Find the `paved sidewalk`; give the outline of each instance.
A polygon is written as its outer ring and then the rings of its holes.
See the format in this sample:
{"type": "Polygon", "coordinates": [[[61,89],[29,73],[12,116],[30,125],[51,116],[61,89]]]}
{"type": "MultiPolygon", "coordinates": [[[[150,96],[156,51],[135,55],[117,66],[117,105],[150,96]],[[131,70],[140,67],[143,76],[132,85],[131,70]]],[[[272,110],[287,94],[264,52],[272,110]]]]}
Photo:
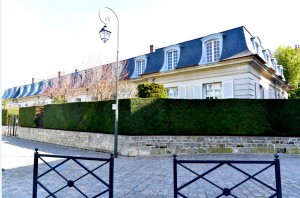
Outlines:
{"type": "MultiPolygon", "coordinates": [[[[164,156],[130,157],[119,156],[115,161],[114,182],[114,198],[169,198],[173,197],[173,167],[171,154],[164,156]]],[[[3,198],[28,198],[32,197],[33,158],[34,148],[39,148],[40,153],[46,153],[60,155],[72,155],[90,157],[108,158],[109,154],[50,144],[25,140],[13,137],[8,137],[2,136],[2,166],[5,170],[2,173],[2,188],[3,198]]],[[[296,198],[300,198],[300,155],[280,154],[280,160],[282,181],[283,197],[296,198]]],[[[179,155],[177,159],[226,160],[274,160],[273,154],[196,154],[194,155],[179,155]]],[[[207,177],[213,181],[221,185],[231,187],[243,178],[243,175],[233,172],[230,167],[224,167],[207,177]]],[[[182,192],[186,193],[190,197],[212,197],[216,196],[217,190],[210,184],[202,180],[202,182],[196,182],[182,192]]],[[[262,188],[256,182],[248,182],[244,185],[240,186],[236,192],[239,197],[267,197],[267,190],[262,188]]],[[[75,178],[80,171],[74,163],[70,163],[58,170],[75,178]]],[[[100,188],[90,177],[80,183],[84,189],[91,193],[100,188]]],[[[274,167],[260,176],[268,185],[273,185],[274,167]]],[[[58,175],[53,174],[49,174],[46,182],[56,188],[61,182],[58,175]]],[[[196,175],[186,172],[182,169],[178,169],[179,173],[178,178],[180,183],[187,179],[192,179],[196,175]]],[[[83,197],[69,187],[66,192],[59,195],[59,197],[83,197]]],[[[255,166],[244,166],[246,171],[255,172],[255,166]]],[[[42,170],[48,168],[43,164],[39,164],[42,170]]],[[[61,161],[54,160],[50,164],[56,164],[61,161]]],[[[86,166],[92,166],[95,164],[88,162],[86,166]]],[[[38,193],[43,194],[40,188],[38,193]]],[[[203,169],[210,167],[207,166],[203,169]]]]}

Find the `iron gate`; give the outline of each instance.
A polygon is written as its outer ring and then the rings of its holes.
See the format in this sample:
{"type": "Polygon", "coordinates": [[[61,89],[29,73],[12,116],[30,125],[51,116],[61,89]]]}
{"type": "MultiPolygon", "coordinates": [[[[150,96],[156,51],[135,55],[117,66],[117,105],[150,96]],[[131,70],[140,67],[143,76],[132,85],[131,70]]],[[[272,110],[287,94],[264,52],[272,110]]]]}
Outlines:
{"type": "Polygon", "coordinates": [[[252,179],[269,189],[273,192],[274,190],[274,194],[270,195],[269,198],[277,197],[282,198],[281,180],[280,169],[280,165],[278,157],[280,157],[276,154],[274,155],[275,159],[272,161],[240,161],[218,160],[177,160],[175,153],[173,156],[173,163],[174,185],[174,198],[177,198],[178,195],[182,197],[187,198],[187,196],[180,192],[180,191],[194,182],[200,179],[202,179],[209,183],[215,187],[221,190],[223,192],[215,197],[228,196],[237,197],[232,191],[249,180],[252,179]],[[210,173],[224,165],[227,165],[238,171],[247,177],[247,178],[230,188],[223,188],[211,181],[205,177],[210,173]],[[275,188],[256,178],[257,175],[273,166],[275,167],[275,174],[276,186],[275,188]],[[197,176],[195,178],[185,183],[178,187],[177,172],[177,165],[178,165],[191,172],[197,176]],[[266,164],[267,166],[254,174],[250,174],[241,169],[233,164],[249,164],[253,165],[258,164],[266,164]],[[196,164],[194,163],[207,164],[218,164],[203,173],[199,174],[183,164],[196,164]]]}
{"type": "Polygon", "coordinates": [[[18,115],[8,115],[8,128],[7,135],[14,136],[16,136],[17,129],[18,123],[18,115]]]}
{"type": "Polygon", "coordinates": [[[93,177],[104,185],[105,185],[106,189],[99,193],[91,197],[98,197],[106,193],[108,193],[109,198],[113,198],[113,181],[114,161],[113,154],[110,155],[110,158],[97,158],[85,157],[65,156],[57,155],[39,154],[37,147],[35,150],[34,156],[33,179],[33,198],[37,198],[37,193],[38,185],[48,193],[47,197],[52,197],[57,198],[56,194],[61,191],[67,187],[72,187],[78,191],[83,197],[89,197],[85,193],[76,186],[76,182],[88,175],[91,174],[93,177]],[[61,174],[57,168],[70,160],[74,161],[76,164],[87,172],[81,176],[74,180],[69,180],[62,174],[61,174]],[[63,186],[57,190],[53,192],[39,180],[40,179],[47,174],[51,172],[52,170],[56,173],[65,181],[63,186]],[[104,164],[109,164],[109,182],[105,181],[93,172],[106,165],[104,164]],[[104,163],[91,170],[78,160],[97,161],[103,162],[104,163]],[[52,166],[47,162],[43,159],[44,157],[64,159],[63,161],[54,166],[52,166]],[[50,169],[46,171],[39,175],[38,170],[39,165],[38,163],[39,159],[45,163],[50,169]]]}

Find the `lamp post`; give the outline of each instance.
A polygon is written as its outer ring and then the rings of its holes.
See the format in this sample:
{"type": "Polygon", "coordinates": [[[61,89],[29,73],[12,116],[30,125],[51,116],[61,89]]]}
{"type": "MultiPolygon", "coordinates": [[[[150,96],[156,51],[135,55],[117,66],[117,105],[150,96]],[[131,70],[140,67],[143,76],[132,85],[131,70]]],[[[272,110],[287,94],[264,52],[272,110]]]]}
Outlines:
{"type": "MultiPolygon", "coordinates": [[[[105,7],[105,9],[107,9],[111,11],[115,16],[117,20],[117,65],[115,71],[116,84],[115,95],[115,104],[112,106],[115,111],[114,133],[114,157],[117,158],[118,154],[118,109],[119,111],[118,102],[118,91],[119,71],[119,57],[118,59],[119,51],[119,21],[118,17],[114,11],[110,8],[109,7],[105,7]]],[[[100,21],[104,24],[103,28],[99,31],[100,37],[103,42],[106,43],[109,39],[111,32],[108,30],[107,25],[110,21],[109,17],[105,17],[104,20],[102,20],[100,14],[100,9],[98,13],[98,14],[100,21]]]]}

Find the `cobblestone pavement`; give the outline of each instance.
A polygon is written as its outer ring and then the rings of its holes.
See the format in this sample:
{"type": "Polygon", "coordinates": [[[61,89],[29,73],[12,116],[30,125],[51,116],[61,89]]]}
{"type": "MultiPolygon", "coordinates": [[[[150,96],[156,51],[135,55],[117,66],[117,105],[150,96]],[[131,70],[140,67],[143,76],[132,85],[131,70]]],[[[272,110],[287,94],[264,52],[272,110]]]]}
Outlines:
{"type": "MultiPolygon", "coordinates": [[[[173,164],[171,155],[164,156],[127,157],[121,156],[115,159],[114,180],[114,197],[119,198],[169,198],[173,197],[173,164]]],[[[2,198],[28,198],[32,197],[33,159],[34,148],[39,148],[40,153],[46,153],[60,155],[72,155],[90,157],[108,158],[109,154],[38,142],[25,140],[13,137],[8,137],[2,136],[2,166],[5,170],[2,171],[2,198]]],[[[294,198],[300,198],[300,155],[281,154],[280,159],[283,197],[294,198]]],[[[274,160],[273,154],[196,154],[194,155],[180,155],[177,159],[226,160],[274,160]]],[[[208,179],[223,187],[232,187],[246,177],[242,174],[235,171],[230,167],[226,165],[206,176],[208,179]]],[[[220,191],[204,180],[196,182],[185,188],[181,192],[189,197],[216,197],[220,191]]],[[[239,197],[267,197],[271,194],[257,182],[251,180],[238,187],[234,193],[239,197]]],[[[103,186],[99,185],[90,175],[76,182],[76,185],[90,196],[95,195],[103,186]]],[[[71,161],[58,168],[58,171],[69,179],[76,178],[85,173],[73,162],[71,161]]],[[[61,185],[65,185],[60,176],[51,172],[40,179],[52,190],[58,189],[61,185]]],[[[274,187],[274,167],[256,177],[274,187]]],[[[181,183],[195,177],[194,173],[189,172],[179,166],[178,171],[178,182],[181,183]]],[[[73,188],[66,187],[62,192],[57,194],[58,197],[83,197],[73,188]]],[[[200,167],[194,164],[188,166],[197,171],[204,171],[212,166],[206,165],[200,167]]],[[[258,169],[253,165],[241,168],[251,173],[255,173],[258,169]]],[[[40,174],[47,169],[46,165],[41,163],[39,167],[40,174]]],[[[104,179],[109,177],[100,168],[98,173],[104,179]]],[[[39,197],[46,197],[45,193],[40,187],[38,190],[39,197]]],[[[95,166],[95,162],[85,162],[85,165],[91,168],[95,166]]],[[[54,159],[53,161],[49,161],[51,165],[58,164],[61,160],[54,159]]],[[[106,164],[103,168],[104,171],[106,164]]]]}

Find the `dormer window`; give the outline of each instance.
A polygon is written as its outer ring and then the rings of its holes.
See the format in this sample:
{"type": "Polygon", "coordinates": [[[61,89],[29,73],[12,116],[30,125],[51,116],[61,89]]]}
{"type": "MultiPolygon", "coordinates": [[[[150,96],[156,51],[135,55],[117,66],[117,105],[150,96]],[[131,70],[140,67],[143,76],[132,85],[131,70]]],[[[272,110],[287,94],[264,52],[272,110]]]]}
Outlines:
{"type": "Polygon", "coordinates": [[[267,53],[266,58],[267,65],[269,65],[270,59],[269,55],[267,53]]]}
{"type": "Polygon", "coordinates": [[[255,36],[257,37],[252,37],[251,39],[254,50],[255,53],[259,55],[260,54],[261,46],[260,48],[261,42],[259,38],[260,37],[255,36]]]}
{"type": "Polygon", "coordinates": [[[198,65],[210,63],[217,62],[220,60],[223,46],[223,34],[221,33],[217,33],[219,34],[213,34],[205,37],[201,39],[202,45],[202,54],[201,59],[198,65]]]}
{"type": "Polygon", "coordinates": [[[137,60],[136,62],[137,70],[137,75],[139,76],[143,74],[145,70],[146,65],[145,64],[145,60],[139,59],[141,60],[137,60]]]}
{"type": "Polygon", "coordinates": [[[256,54],[259,54],[259,45],[260,44],[256,43],[255,44],[256,48],[255,46],[256,52],[256,54]]]}
{"type": "Polygon", "coordinates": [[[220,56],[220,41],[218,40],[212,40],[207,42],[206,43],[206,55],[207,61],[206,61],[207,63],[216,62],[219,60],[220,56]]]}
{"type": "Polygon", "coordinates": [[[131,78],[135,78],[139,77],[143,74],[144,74],[147,64],[147,56],[145,55],[137,57],[134,59],[135,65],[135,69],[133,75],[132,74],[131,78]]]}
{"type": "Polygon", "coordinates": [[[160,71],[162,72],[163,71],[171,70],[175,69],[177,65],[180,58],[180,53],[181,49],[180,45],[174,45],[164,48],[164,62],[163,66],[160,71]]]}
{"type": "Polygon", "coordinates": [[[178,54],[177,50],[171,50],[167,52],[167,70],[170,70],[175,69],[176,65],[177,67],[178,59],[178,54]]]}
{"type": "Polygon", "coordinates": [[[267,49],[265,49],[261,52],[263,52],[265,61],[267,66],[269,67],[270,65],[271,67],[270,62],[271,52],[267,49]]]}

